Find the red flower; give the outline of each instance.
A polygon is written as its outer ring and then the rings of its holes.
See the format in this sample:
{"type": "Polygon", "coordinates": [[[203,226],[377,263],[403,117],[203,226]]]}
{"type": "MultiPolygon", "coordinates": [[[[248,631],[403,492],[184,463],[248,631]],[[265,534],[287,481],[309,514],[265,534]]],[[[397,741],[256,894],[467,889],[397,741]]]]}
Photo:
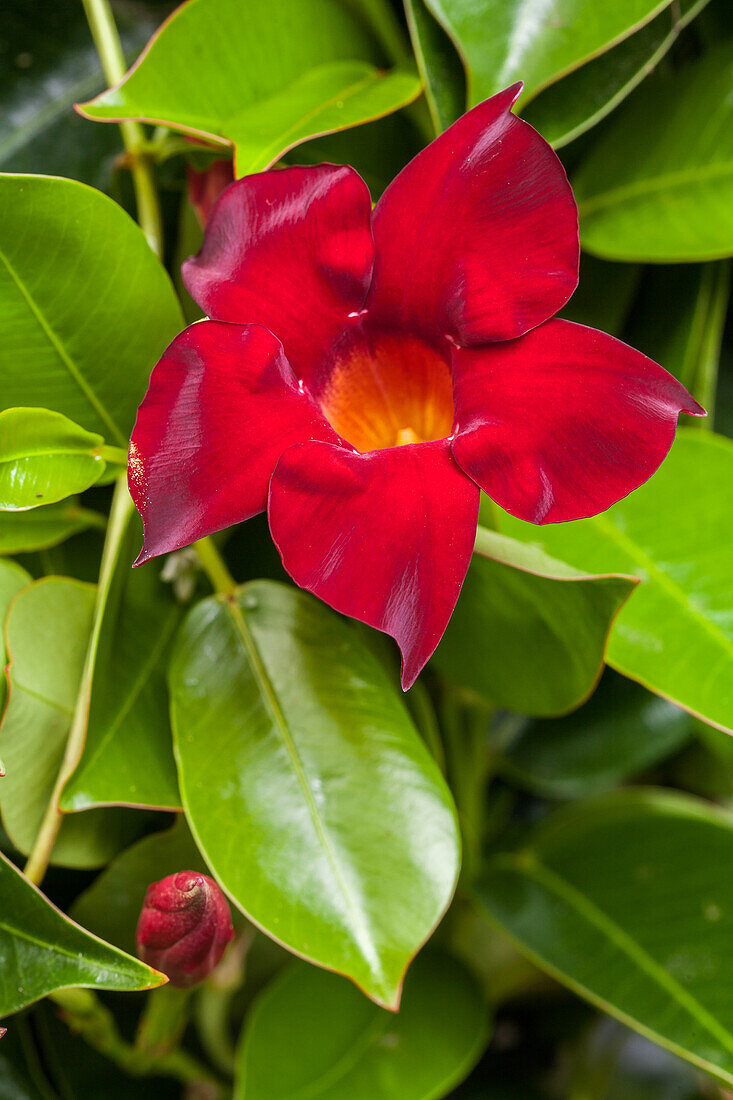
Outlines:
{"type": "Polygon", "coordinates": [[[415,158],[394,181],[373,210],[364,181],[349,167],[288,168],[243,179],[227,188],[212,211],[201,252],[183,266],[185,286],[211,319],[190,327],[173,342],[155,369],[131,439],[130,488],[146,528],[141,562],[268,509],[271,532],[291,577],[335,608],[394,636],[402,650],[402,685],[409,688],[436,647],[454,608],[472,553],[481,487],[507,511],[536,523],[579,519],[606,509],[651,476],[671,446],[679,412],[704,413],[680,383],[652,361],[604,333],[552,318],[575,290],[579,255],[576,206],[561,164],[543,138],[510,111],[522,85],[516,85],[474,108],[415,158]]]}
{"type": "Polygon", "coordinates": [[[136,939],[138,954],[143,961],[167,975],[172,985],[186,987],[202,982],[218,963],[227,945],[234,935],[229,906],[219,886],[208,876],[194,871],[182,871],[153,883],[148,887],[137,926],[136,939]]]}

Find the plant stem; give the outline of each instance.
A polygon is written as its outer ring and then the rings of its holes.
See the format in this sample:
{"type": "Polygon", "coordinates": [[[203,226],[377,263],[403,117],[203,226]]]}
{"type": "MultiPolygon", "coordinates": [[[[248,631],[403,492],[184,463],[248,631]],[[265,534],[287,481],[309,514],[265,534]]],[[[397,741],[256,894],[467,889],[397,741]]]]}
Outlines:
{"type": "Polygon", "coordinates": [[[45,874],[63,819],[59,806],[60,792],[78,764],[84,746],[91,684],[103,618],[115,565],[126,530],[134,509],[127,487],[126,473],[122,473],[116,482],[102,555],[92,627],[71,725],[60,769],[31,853],[24,869],[24,874],[32,883],[39,885],[45,874]]]}
{"type": "MultiPolygon", "coordinates": [[[[131,121],[121,121],[120,129],[127,154],[135,191],[139,223],[152,249],[160,259],[163,249],[163,239],[160,209],[145,132],[139,123],[131,121]]],[[[119,83],[125,75],[126,65],[120,40],[108,0],[82,0],[89,25],[107,82],[111,85],[119,83]]]]}
{"type": "Polygon", "coordinates": [[[123,448],[104,444],[97,453],[107,464],[115,464],[127,467],[127,450],[123,448]]]}
{"type": "Polygon", "coordinates": [[[116,1064],[126,1073],[133,1076],[162,1075],[171,1076],[185,1083],[209,1086],[212,1096],[223,1097],[225,1093],[220,1083],[206,1068],[185,1052],[177,1049],[160,1052],[141,1050],[125,1041],[120,1035],[113,1015],[92,991],[77,988],[53,992],[48,997],[61,1008],[63,1018],[70,1029],[77,1033],[91,1046],[116,1064]]]}
{"type": "Polygon", "coordinates": [[[198,555],[201,566],[216,592],[229,596],[236,590],[237,584],[229,571],[223,558],[211,537],[206,537],[193,544],[198,555]]]}

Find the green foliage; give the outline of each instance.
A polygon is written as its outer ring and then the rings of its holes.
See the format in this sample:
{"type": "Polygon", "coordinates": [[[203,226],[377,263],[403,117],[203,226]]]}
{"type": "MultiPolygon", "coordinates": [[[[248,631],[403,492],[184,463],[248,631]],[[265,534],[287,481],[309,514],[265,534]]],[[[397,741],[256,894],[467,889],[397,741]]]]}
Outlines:
{"type": "Polygon", "coordinates": [[[0,1014],[8,1015],[55,990],[76,986],[116,990],[133,990],[148,989],[161,983],[162,975],[86,932],[67,918],[38,891],[30,885],[5,857],[0,854],[0,881],[2,885],[3,915],[0,926],[0,1014]]]}
{"type": "Polygon", "coordinates": [[[359,14],[358,7],[332,0],[249,0],[246,20],[242,18],[240,0],[193,0],[168,21],[153,41],[141,64],[119,85],[84,105],[85,114],[96,119],[140,118],[164,123],[198,137],[233,144],[238,176],[267,168],[289,149],[311,137],[353,126],[394,111],[419,96],[421,83],[411,68],[381,71],[384,55],[377,36],[359,14]],[[296,23],[308,27],[308,34],[293,34],[296,23]]]}
{"type": "Polygon", "coordinates": [[[451,898],[459,868],[459,841],[451,796],[421,740],[397,691],[379,661],[359,640],[355,630],[313,598],[283,585],[262,581],[242,586],[234,599],[212,597],[196,605],[177,638],[170,671],[172,717],[182,799],[191,829],[206,859],[237,904],[259,926],[300,955],[349,975],[377,1002],[394,1008],[407,964],[438,922],[451,898]]]}
{"type": "Polygon", "coordinates": [[[101,433],[109,443],[126,447],[137,404],[141,400],[152,365],[174,334],[182,327],[181,315],[169,279],[149,249],[140,230],[116,204],[98,192],[72,181],[35,176],[0,176],[0,204],[6,212],[0,232],[0,320],[4,335],[0,358],[3,381],[0,403],[3,409],[18,406],[50,406],[89,431],[101,433]],[[118,363],[122,348],[124,352],[124,371],[118,363]]]}
{"type": "Polygon", "coordinates": [[[644,83],[593,147],[572,180],[579,206],[583,248],[606,259],[664,262],[709,260],[730,255],[733,250],[733,222],[731,198],[733,191],[733,137],[731,91],[733,87],[733,46],[727,42],[676,72],[661,73],[644,83]]]}
{"type": "Polygon", "coordinates": [[[284,1096],[306,1094],[314,1100],[370,1100],[377,1095],[388,1100],[430,1100],[445,1095],[453,1082],[461,1080],[479,1056],[488,1037],[487,1010],[473,979],[455,959],[426,953],[409,972],[399,1013],[395,1015],[371,1004],[341,978],[296,962],[273,982],[254,1007],[239,1050],[235,1100],[277,1100],[284,1096]],[[430,1008],[440,1004],[440,1015],[430,1008]]]}
{"type": "Polygon", "coordinates": [[[553,0],[548,4],[538,0],[519,5],[512,0],[483,0],[479,19],[475,0],[425,0],[427,5],[455,42],[462,55],[468,72],[469,102],[474,104],[518,80],[524,81],[524,102],[534,97],[540,90],[625,38],[669,6],[670,0],[618,0],[614,3],[600,5],[594,0],[553,0]]]}
{"type": "Polygon", "coordinates": [[[235,1100],[720,1100],[733,1085],[730,861],[733,857],[733,531],[733,399],[729,259],[733,254],[733,28],[726,0],[191,0],[175,11],[167,2],[9,0],[0,48],[0,625],[0,1010],[9,1033],[0,1041],[0,1100],[198,1096],[235,1100]],[[390,639],[341,617],[289,582],[261,521],[132,570],[142,532],[123,478],[129,436],[154,363],[185,322],[201,318],[180,284],[180,263],[202,244],[186,187],[186,166],[233,155],[237,176],[286,164],[352,163],[377,199],[404,164],[472,105],[520,79],[519,113],[558,150],[580,203],[581,285],[562,315],[621,337],[675,374],[711,415],[682,425],[669,456],[649,482],[601,515],[575,523],[529,526],[482,500],[477,546],[454,615],[427,670],[405,697],[390,639]],[[77,986],[117,993],[150,989],[163,979],[134,958],[136,924],[148,884],[182,870],[211,875],[231,901],[236,937],[209,980],[189,992],[98,999],[77,986]]]}
{"type": "Polygon", "coordinates": [[[643,582],[617,617],[606,658],[613,667],[721,728],[733,730],[733,635],[730,618],[733,578],[730,567],[730,538],[723,533],[730,522],[730,506],[720,487],[733,484],[733,445],[724,438],[707,433],[681,432],[664,464],[647,484],[598,517],[576,523],[551,525],[539,528],[505,516],[501,523],[508,534],[541,545],[545,551],[588,571],[618,570],[638,576],[643,582]]]}
{"type": "Polygon", "coordinates": [[[497,856],[489,865],[479,893],[486,910],[533,960],[603,1009],[729,1083],[733,1082],[733,1023],[729,994],[730,943],[732,912],[728,884],[718,871],[730,861],[733,848],[733,819],[713,807],[683,795],[658,791],[628,791],[561,811],[541,825],[519,852],[497,856]]]}
{"type": "Polygon", "coordinates": [[[468,687],[500,707],[537,715],[551,715],[566,712],[579,705],[590,694],[602,670],[608,635],[615,617],[636,586],[633,577],[582,574],[533,547],[479,527],[478,553],[474,555],[459,604],[433,660],[437,669],[454,682],[468,687]]]}

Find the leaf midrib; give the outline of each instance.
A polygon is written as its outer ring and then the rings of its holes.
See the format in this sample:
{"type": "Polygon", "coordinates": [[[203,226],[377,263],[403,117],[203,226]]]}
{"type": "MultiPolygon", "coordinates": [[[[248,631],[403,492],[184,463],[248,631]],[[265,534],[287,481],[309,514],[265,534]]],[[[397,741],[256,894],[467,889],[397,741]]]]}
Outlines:
{"type": "Polygon", "coordinates": [[[343,877],[337,856],[332,846],[325,826],[320,816],[305,770],[273,686],[236,596],[224,597],[224,602],[229,612],[236,631],[241,640],[260,688],[260,694],[271,714],[274,726],[278,729],[308,806],[316,832],[353,921],[352,930],[365,960],[369,965],[372,975],[384,982],[385,976],[378,958],[374,952],[368,929],[343,877]]]}
{"type": "Polygon", "coordinates": [[[80,373],[60,339],[48,323],[29,290],[2,249],[0,247],[0,257],[12,279],[53,349],[71,377],[102,421],[107,425],[115,439],[121,446],[126,447],[128,442],[94,391],[80,373]]]}
{"type": "Polygon", "coordinates": [[[578,200],[578,207],[581,217],[585,216],[632,199],[711,179],[723,178],[727,176],[733,177],[733,162],[724,162],[651,176],[644,179],[632,181],[627,184],[578,200]]]}
{"type": "Polygon", "coordinates": [[[733,658],[733,641],[716,624],[712,622],[691,602],[683,588],[657,565],[655,561],[635,542],[625,534],[612,522],[604,516],[597,516],[592,520],[598,528],[628,554],[636,564],[642,567],[676,603],[683,607],[685,611],[717,644],[721,645],[733,658]]]}
{"type": "Polygon", "coordinates": [[[493,866],[508,868],[519,875],[527,878],[557,897],[575,911],[579,916],[605,936],[613,945],[662,989],[718,1042],[722,1044],[729,1054],[733,1055],[733,1034],[719,1024],[715,1017],[628,933],[589,898],[565,879],[539,860],[536,854],[531,851],[523,853],[524,857],[519,866],[515,856],[496,859],[493,866]]]}

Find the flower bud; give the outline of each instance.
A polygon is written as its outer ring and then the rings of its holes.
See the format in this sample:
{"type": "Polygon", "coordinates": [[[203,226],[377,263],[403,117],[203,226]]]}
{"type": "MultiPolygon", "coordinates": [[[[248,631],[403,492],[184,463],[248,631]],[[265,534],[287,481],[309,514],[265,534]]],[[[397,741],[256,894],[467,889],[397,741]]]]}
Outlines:
{"type": "Polygon", "coordinates": [[[195,871],[180,871],[148,886],[137,928],[136,938],[138,955],[144,962],[167,975],[172,986],[187,987],[202,981],[216,966],[234,933],[229,906],[219,887],[210,877],[195,871]]]}
{"type": "Polygon", "coordinates": [[[194,209],[201,226],[205,227],[212,207],[226,187],[234,181],[233,161],[220,159],[212,162],[207,169],[200,171],[191,166],[187,167],[187,177],[189,201],[194,209]]]}

